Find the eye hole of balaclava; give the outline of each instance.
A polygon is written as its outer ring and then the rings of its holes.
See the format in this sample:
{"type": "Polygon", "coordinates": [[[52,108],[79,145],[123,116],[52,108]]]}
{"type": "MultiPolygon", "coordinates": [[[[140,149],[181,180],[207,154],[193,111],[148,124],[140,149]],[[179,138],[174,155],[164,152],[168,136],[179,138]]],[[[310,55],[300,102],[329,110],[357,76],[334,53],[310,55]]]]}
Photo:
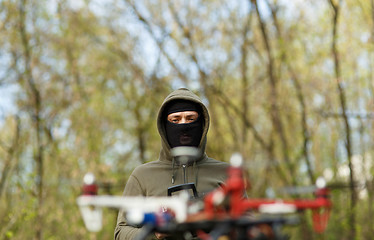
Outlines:
{"type": "Polygon", "coordinates": [[[171,148],[182,146],[191,146],[198,147],[201,140],[203,129],[203,119],[201,107],[196,103],[190,101],[182,100],[176,100],[167,104],[164,111],[163,117],[165,125],[166,136],[169,144],[171,148]],[[167,120],[167,116],[172,113],[181,112],[185,111],[196,111],[198,114],[198,118],[194,121],[190,123],[173,123],[167,120]]]}

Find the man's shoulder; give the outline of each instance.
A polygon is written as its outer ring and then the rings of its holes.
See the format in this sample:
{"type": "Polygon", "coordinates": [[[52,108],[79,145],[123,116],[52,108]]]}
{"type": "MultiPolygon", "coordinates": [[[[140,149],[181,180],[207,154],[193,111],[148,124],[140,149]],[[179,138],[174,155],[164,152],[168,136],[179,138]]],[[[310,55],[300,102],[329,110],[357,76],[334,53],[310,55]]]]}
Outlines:
{"type": "Polygon", "coordinates": [[[133,174],[137,174],[146,172],[153,171],[159,169],[164,168],[168,165],[163,162],[159,160],[155,160],[155,161],[148,162],[140,165],[135,168],[133,172],[133,174]]]}
{"type": "Polygon", "coordinates": [[[207,165],[220,167],[225,168],[226,168],[230,165],[226,162],[220,161],[213,158],[207,157],[202,163],[202,165],[207,165]]]}

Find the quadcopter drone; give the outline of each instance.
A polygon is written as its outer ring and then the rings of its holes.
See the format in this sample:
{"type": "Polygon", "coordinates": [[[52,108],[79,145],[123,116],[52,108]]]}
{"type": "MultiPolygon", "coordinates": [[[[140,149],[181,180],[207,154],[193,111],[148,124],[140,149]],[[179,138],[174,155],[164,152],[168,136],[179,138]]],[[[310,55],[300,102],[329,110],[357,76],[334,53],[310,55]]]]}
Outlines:
{"type": "MultiPolygon", "coordinates": [[[[191,239],[195,237],[205,240],[216,239],[224,235],[228,239],[273,239],[282,240],[287,238],[282,232],[282,226],[298,223],[295,213],[307,210],[312,211],[313,226],[316,233],[322,233],[326,228],[332,206],[329,196],[329,190],[321,179],[317,180],[314,199],[295,199],[291,200],[273,199],[254,199],[244,197],[245,187],[242,165],[243,160],[240,154],[235,154],[231,157],[225,184],[206,195],[201,199],[191,197],[187,190],[192,190],[196,196],[196,190],[193,183],[187,183],[173,187],[168,190],[170,197],[138,197],[104,196],[97,195],[98,187],[95,182],[92,174],[86,175],[84,179],[83,193],[77,200],[86,228],[90,231],[99,231],[102,227],[102,207],[119,208],[126,212],[128,222],[137,226],[143,225],[142,232],[137,236],[138,240],[145,239],[154,232],[167,233],[170,239],[191,239]],[[182,191],[177,195],[170,195],[175,191],[182,191]]],[[[178,157],[187,161],[189,157],[196,157],[197,150],[185,147],[173,148],[174,157],[178,157]]]]}

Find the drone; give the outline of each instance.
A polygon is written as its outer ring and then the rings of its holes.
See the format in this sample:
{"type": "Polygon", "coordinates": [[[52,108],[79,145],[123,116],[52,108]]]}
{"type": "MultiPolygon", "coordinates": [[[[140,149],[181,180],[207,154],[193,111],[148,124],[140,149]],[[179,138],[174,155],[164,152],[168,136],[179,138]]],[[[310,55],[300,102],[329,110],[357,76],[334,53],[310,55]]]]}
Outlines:
{"type": "MultiPolygon", "coordinates": [[[[84,184],[81,195],[77,200],[86,228],[90,231],[96,232],[102,229],[102,207],[119,208],[126,212],[128,222],[137,226],[143,225],[142,232],[137,236],[137,240],[143,240],[155,232],[165,233],[169,235],[171,239],[191,239],[195,237],[205,240],[217,239],[224,235],[228,239],[240,239],[244,240],[261,239],[270,239],[283,240],[289,238],[281,232],[284,225],[293,225],[298,224],[297,213],[304,211],[311,211],[314,231],[322,234],[326,229],[332,207],[332,203],[329,198],[329,191],[324,180],[320,179],[317,180],[313,199],[293,199],[289,200],[279,199],[258,199],[248,198],[243,195],[246,189],[242,166],[243,160],[240,154],[236,153],[231,156],[226,183],[201,198],[192,197],[188,190],[196,191],[193,183],[186,183],[169,189],[169,193],[179,190],[180,194],[163,197],[125,197],[121,196],[97,195],[98,187],[95,182],[93,174],[86,174],[84,178],[84,184]]],[[[179,149],[173,149],[174,156],[186,161],[190,158],[196,157],[197,151],[188,147],[179,147],[179,149]]]]}

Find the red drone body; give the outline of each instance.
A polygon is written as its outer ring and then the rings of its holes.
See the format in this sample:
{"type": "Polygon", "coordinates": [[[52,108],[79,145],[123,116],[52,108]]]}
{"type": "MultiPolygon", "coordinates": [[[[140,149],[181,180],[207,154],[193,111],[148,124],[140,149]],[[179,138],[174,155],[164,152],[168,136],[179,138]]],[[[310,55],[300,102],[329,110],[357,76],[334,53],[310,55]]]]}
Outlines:
{"type": "Polygon", "coordinates": [[[276,200],[264,199],[253,199],[244,197],[245,185],[242,169],[240,167],[232,166],[228,168],[228,178],[225,185],[206,196],[204,200],[204,209],[202,215],[209,219],[214,219],[228,217],[236,219],[244,215],[250,211],[259,210],[265,211],[277,208],[277,210],[281,212],[288,208],[296,211],[300,211],[309,209],[312,210],[312,214],[314,230],[319,233],[323,232],[327,225],[332,204],[329,198],[329,191],[326,187],[316,189],[315,194],[315,199],[276,200]],[[226,200],[226,206],[223,208],[218,207],[226,200]]]}

